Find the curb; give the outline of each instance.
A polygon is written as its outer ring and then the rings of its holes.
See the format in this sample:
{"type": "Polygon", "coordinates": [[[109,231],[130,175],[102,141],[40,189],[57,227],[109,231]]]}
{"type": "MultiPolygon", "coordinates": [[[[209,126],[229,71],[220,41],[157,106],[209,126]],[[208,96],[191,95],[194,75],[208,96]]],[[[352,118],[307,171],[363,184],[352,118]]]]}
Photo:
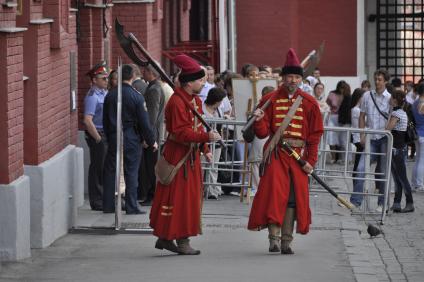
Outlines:
{"type": "Polygon", "coordinates": [[[353,273],[357,282],[378,282],[379,280],[376,272],[370,260],[366,250],[363,244],[360,236],[360,232],[361,228],[355,218],[345,216],[343,219],[341,232],[347,255],[349,263],[352,268],[353,273]]]}

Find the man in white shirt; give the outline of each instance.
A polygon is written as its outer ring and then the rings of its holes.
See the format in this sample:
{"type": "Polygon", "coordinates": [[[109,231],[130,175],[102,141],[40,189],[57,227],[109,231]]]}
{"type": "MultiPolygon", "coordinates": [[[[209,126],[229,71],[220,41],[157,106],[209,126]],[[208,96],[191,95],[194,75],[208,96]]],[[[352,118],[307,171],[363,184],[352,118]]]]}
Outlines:
{"type": "MultiPolygon", "coordinates": [[[[385,87],[390,78],[389,74],[386,70],[380,69],[374,72],[374,77],[376,89],[365,92],[360,105],[359,128],[365,128],[377,130],[385,130],[388,114],[389,116],[390,106],[389,101],[391,96],[385,87]]],[[[376,173],[380,173],[383,175],[376,175],[375,178],[385,178],[386,170],[385,172],[386,167],[387,137],[380,134],[371,134],[370,149],[370,153],[382,153],[385,155],[371,155],[371,161],[376,160],[377,162],[376,173]]],[[[365,155],[362,155],[357,168],[356,175],[359,178],[365,178],[365,155]]],[[[364,192],[364,180],[354,179],[353,192],[364,192]]],[[[362,204],[363,195],[353,194],[350,199],[351,202],[358,207],[362,204]]],[[[380,194],[384,194],[384,190],[385,182],[376,181],[376,188],[380,194]]],[[[384,200],[384,196],[378,196],[378,211],[382,210],[384,200]]],[[[365,140],[365,135],[361,133],[361,142],[364,146],[365,140]]]]}
{"type": "Polygon", "coordinates": [[[207,66],[203,68],[206,74],[206,82],[199,95],[198,96],[202,101],[203,104],[206,99],[208,94],[208,93],[211,88],[215,87],[214,80],[215,76],[214,69],[212,66],[207,66]]]}
{"type": "MultiPolygon", "coordinates": [[[[206,99],[210,89],[211,89],[216,86],[214,82],[215,78],[215,74],[214,69],[212,66],[207,66],[205,67],[206,77],[206,82],[199,95],[198,95],[202,102],[203,104],[206,99]]],[[[232,107],[230,101],[227,96],[222,100],[222,102],[219,107],[219,110],[225,115],[230,115],[232,110],[232,107]]]]}

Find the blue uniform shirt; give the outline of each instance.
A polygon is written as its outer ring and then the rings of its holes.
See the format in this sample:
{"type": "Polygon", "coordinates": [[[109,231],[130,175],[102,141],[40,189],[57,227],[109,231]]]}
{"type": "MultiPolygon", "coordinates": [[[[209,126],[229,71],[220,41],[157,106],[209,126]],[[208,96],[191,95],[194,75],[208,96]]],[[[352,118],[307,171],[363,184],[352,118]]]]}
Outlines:
{"type": "Polygon", "coordinates": [[[93,86],[92,86],[88,92],[85,98],[84,103],[85,106],[84,115],[89,115],[93,116],[93,122],[96,128],[99,129],[103,129],[103,106],[105,97],[107,93],[107,90],[98,88],[99,87],[93,86]]]}

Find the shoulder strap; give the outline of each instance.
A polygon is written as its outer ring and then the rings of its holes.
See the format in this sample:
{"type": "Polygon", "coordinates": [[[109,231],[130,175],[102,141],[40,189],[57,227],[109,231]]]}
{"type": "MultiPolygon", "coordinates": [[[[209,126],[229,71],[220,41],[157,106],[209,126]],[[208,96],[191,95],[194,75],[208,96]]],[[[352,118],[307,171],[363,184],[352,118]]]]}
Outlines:
{"type": "Polygon", "coordinates": [[[377,104],[373,95],[373,93],[374,92],[370,91],[370,95],[375,106],[379,113],[387,120],[388,120],[388,118],[379,108],[377,104]]]}
{"type": "MultiPolygon", "coordinates": [[[[175,168],[178,169],[182,166],[185,161],[186,161],[193,149],[194,148],[193,143],[187,143],[190,147],[188,151],[180,161],[176,164],[175,168]]],[[[167,137],[167,139],[171,140],[175,140],[171,133],[169,133],[167,137]]],[[[163,151],[159,154],[161,154],[163,158],[163,151]]]]}
{"type": "Polygon", "coordinates": [[[298,96],[293,104],[290,108],[289,111],[280,126],[277,130],[275,134],[273,136],[269,144],[264,153],[263,161],[269,161],[270,152],[275,148],[284,132],[284,131],[288,126],[294,115],[297,109],[300,105],[303,98],[300,94],[298,96]]]}
{"type": "Polygon", "coordinates": [[[193,147],[193,145],[190,145],[190,148],[184,157],[179,161],[175,167],[176,170],[177,168],[177,170],[182,166],[189,156],[192,151],[193,147]]]}

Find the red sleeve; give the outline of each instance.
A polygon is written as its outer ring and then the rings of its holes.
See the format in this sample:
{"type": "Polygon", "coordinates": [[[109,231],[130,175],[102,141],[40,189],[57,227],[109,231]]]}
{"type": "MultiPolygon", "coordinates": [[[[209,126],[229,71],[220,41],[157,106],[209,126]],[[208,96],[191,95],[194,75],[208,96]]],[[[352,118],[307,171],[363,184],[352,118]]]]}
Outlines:
{"type": "Polygon", "coordinates": [[[306,154],[307,156],[306,161],[313,166],[315,165],[318,159],[318,148],[320,141],[322,135],[324,131],[322,117],[318,104],[314,101],[316,103],[311,103],[310,109],[308,111],[308,127],[309,131],[306,138],[306,154]]]}
{"type": "Polygon", "coordinates": [[[199,143],[208,142],[209,138],[208,134],[204,131],[203,126],[198,126],[198,131],[194,131],[192,127],[193,125],[192,116],[186,106],[182,100],[177,98],[172,101],[173,102],[169,101],[166,113],[166,118],[167,122],[170,121],[168,131],[173,134],[177,142],[190,142],[199,143]]]}

